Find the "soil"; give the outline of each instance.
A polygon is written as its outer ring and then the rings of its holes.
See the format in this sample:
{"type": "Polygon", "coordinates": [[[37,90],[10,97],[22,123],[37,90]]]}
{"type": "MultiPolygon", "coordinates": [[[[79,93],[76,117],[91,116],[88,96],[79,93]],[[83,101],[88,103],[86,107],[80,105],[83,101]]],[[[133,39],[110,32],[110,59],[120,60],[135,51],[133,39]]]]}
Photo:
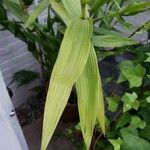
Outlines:
{"type": "MultiPolygon", "coordinates": [[[[25,136],[29,149],[30,150],[40,150],[41,137],[42,125],[42,118],[39,118],[30,124],[23,126],[23,132],[25,136]]],[[[59,122],[59,124],[51,141],[50,142],[48,147],[47,150],[77,150],[77,148],[75,146],[67,137],[61,136],[65,129],[70,128],[68,127],[73,125],[71,124],[66,124],[62,122],[59,122]]]]}

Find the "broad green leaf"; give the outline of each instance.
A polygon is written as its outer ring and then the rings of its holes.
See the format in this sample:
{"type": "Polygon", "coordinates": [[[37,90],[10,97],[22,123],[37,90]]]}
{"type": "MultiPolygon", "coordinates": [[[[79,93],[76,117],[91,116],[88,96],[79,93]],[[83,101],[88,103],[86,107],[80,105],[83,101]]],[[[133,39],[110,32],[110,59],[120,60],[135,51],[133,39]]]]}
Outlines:
{"type": "Polygon", "coordinates": [[[4,0],[3,2],[10,11],[19,19],[20,19],[20,21],[26,22],[27,18],[28,18],[28,14],[26,10],[26,7],[23,5],[18,1],[15,2],[11,0],[4,0]]]}
{"type": "Polygon", "coordinates": [[[130,126],[131,127],[125,128],[124,128],[120,131],[121,133],[121,135],[123,139],[123,144],[121,146],[121,150],[149,150],[150,146],[150,143],[144,139],[140,138],[136,129],[135,128],[130,126]]]}
{"type": "Polygon", "coordinates": [[[133,127],[143,129],[146,125],[147,124],[143,121],[137,116],[131,116],[131,124],[133,127]]]}
{"type": "Polygon", "coordinates": [[[118,120],[117,123],[116,127],[117,129],[124,126],[131,121],[131,115],[127,112],[125,113],[123,113],[118,120]]]}
{"type": "Polygon", "coordinates": [[[123,107],[123,112],[129,111],[129,110],[133,108],[133,109],[138,110],[139,104],[140,104],[138,100],[137,99],[137,95],[134,91],[132,94],[128,93],[125,93],[125,94],[122,98],[121,100],[124,102],[123,107]]]}
{"type": "Polygon", "coordinates": [[[35,20],[44,10],[44,9],[50,5],[50,4],[49,0],[42,0],[36,7],[31,14],[30,14],[28,19],[25,25],[26,28],[30,26],[35,20]]]}
{"type": "Polygon", "coordinates": [[[62,2],[66,10],[71,17],[72,18],[80,17],[81,15],[81,4],[80,0],[62,0],[62,2]]]}
{"type": "Polygon", "coordinates": [[[149,120],[150,116],[150,104],[148,103],[147,102],[147,107],[140,110],[139,115],[142,116],[143,120],[147,123],[145,124],[150,124],[150,118],[149,120]]]}
{"type": "Polygon", "coordinates": [[[133,15],[143,12],[149,9],[150,7],[150,2],[144,2],[140,3],[133,3],[128,6],[118,13],[121,15],[128,16],[131,15],[129,16],[133,15]]]}
{"type": "Polygon", "coordinates": [[[146,53],[146,55],[149,57],[144,61],[146,62],[150,62],[150,53],[146,53]]]}
{"type": "Polygon", "coordinates": [[[116,140],[114,139],[109,139],[109,142],[113,145],[114,149],[115,150],[120,150],[120,146],[122,145],[123,141],[120,137],[116,140]]]}
{"type": "Polygon", "coordinates": [[[123,76],[125,78],[129,81],[131,89],[133,87],[139,87],[142,83],[143,78],[146,72],[145,68],[143,67],[139,64],[137,65],[133,64],[133,62],[131,61],[124,61],[120,63],[119,66],[119,67],[121,71],[121,73],[123,76]]]}
{"type": "Polygon", "coordinates": [[[92,33],[93,25],[92,27],[92,22],[89,18],[84,20],[80,19],[76,19],[70,24],[66,30],[60,49],[57,59],[52,72],[49,88],[46,101],[44,116],[43,126],[42,145],[41,149],[46,150],[46,148],[51,138],[60,118],[63,111],[67,103],[68,98],[70,94],[72,87],[76,81],[83,71],[85,67],[89,54],[90,50],[90,38],[92,33]]]}
{"type": "Polygon", "coordinates": [[[121,32],[115,29],[114,28],[114,32],[113,30],[109,30],[105,28],[101,27],[94,27],[94,34],[101,35],[117,35],[118,36],[119,35],[120,37],[121,33],[121,32]]]}
{"type": "Polygon", "coordinates": [[[129,38],[123,37],[118,35],[106,34],[108,35],[94,36],[92,37],[92,41],[94,46],[99,47],[119,47],[128,45],[132,45],[137,44],[137,41],[134,40],[129,38]]]}
{"type": "Polygon", "coordinates": [[[85,68],[83,72],[77,81],[76,84],[78,98],[78,102],[80,118],[80,123],[82,132],[87,149],[89,149],[91,141],[93,135],[93,131],[95,126],[97,115],[100,119],[100,126],[104,133],[105,127],[105,123],[104,108],[103,95],[102,90],[102,86],[99,75],[98,65],[96,55],[93,46],[91,46],[89,57],[85,68]]]}
{"type": "Polygon", "coordinates": [[[108,110],[112,112],[115,112],[116,111],[118,107],[119,97],[118,96],[115,96],[111,97],[106,97],[108,105],[108,110]]]}
{"type": "Polygon", "coordinates": [[[148,125],[140,132],[140,136],[145,139],[149,141],[150,143],[150,125],[148,125]]]}

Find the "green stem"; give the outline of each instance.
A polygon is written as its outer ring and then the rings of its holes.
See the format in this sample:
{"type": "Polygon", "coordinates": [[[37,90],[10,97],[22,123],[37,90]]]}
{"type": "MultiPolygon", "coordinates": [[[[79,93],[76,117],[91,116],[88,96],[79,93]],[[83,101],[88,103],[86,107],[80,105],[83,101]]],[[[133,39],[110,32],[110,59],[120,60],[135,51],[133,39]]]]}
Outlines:
{"type": "Polygon", "coordinates": [[[86,4],[83,4],[82,7],[82,14],[81,18],[84,19],[86,19],[86,4]]]}

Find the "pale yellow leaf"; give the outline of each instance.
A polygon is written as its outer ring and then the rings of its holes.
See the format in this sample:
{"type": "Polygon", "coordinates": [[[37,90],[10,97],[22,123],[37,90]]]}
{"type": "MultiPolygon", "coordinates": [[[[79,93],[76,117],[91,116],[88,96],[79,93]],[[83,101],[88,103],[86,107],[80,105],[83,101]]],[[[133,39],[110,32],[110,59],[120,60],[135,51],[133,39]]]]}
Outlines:
{"type": "Polygon", "coordinates": [[[78,78],[81,74],[82,73],[87,61],[89,54],[90,48],[90,40],[92,32],[93,27],[92,25],[92,21],[88,18],[84,20],[83,20],[79,18],[74,20],[73,21],[68,27],[66,30],[63,41],[62,42],[58,56],[52,72],[52,75],[50,80],[50,84],[47,97],[45,108],[43,126],[42,146],[41,150],[45,150],[52,136],[60,118],[63,111],[67,103],[68,98],[70,94],[72,87],[78,78]]]}
{"type": "Polygon", "coordinates": [[[105,121],[104,111],[103,95],[102,91],[102,87],[100,79],[99,74],[97,59],[94,48],[93,47],[91,43],[91,45],[90,52],[88,60],[83,72],[79,78],[76,83],[77,93],[78,99],[78,103],[80,118],[80,123],[82,132],[87,149],[89,149],[91,141],[93,134],[93,132],[95,125],[97,117],[98,117],[100,122],[100,126],[104,132],[105,128],[105,121]]]}

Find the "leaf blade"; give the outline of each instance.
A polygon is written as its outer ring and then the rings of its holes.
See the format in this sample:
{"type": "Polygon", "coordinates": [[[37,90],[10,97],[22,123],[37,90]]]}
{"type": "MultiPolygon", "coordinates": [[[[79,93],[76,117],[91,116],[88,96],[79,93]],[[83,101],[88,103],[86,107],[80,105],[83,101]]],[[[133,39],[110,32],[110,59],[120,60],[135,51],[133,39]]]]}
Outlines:
{"type": "Polygon", "coordinates": [[[28,19],[25,25],[26,28],[30,26],[35,20],[42,12],[44,9],[50,5],[51,5],[52,8],[60,17],[66,24],[69,24],[72,20],[70,16],[65,9],[62,3],[60,2],[58,2],[54,0],[42,0],[30,15],[28,18],[28,19]]]}
{"type": "Polygon", "coordinates": [[[100,104],[102,108],[100,111],[101,111],[99,118],[100,116],[101,120],[103,117],[104,122],[100,122],[100,127],[101,125],[102,130],[106,130],[103,128],[105,127],[104,106],[103,99],[102,90],[100,90],[101,86],[100,80],[99,73],[95,51],[92,45],[91,46],[89,57],[85,68],[83,72],[77,81],[76,84],[78,99],[78,103],[80,118],[80,123],[82,132],[87,149],[89,149],[95,125],[99,107],[100,104]],[[99,103],[102,102],[102,104],[99,103]]]}
{"type": "Polygon", "coordinates": [[[36,7],[34,10],[29,16],[25,25],[25,28],[29,27],[35,20],[43,11],[44,9],[50,5],[50,4],[49,0],[42,0],[36,7]]]}
{"type": "Polygon", "coordinates": [[[112,35],[106,34],[108,35],[94,36],[92,37],[92,41],[94,46],[101,47],[119,47],[127,45],[132,45],[137,44],[137,41],[133,40],[134,39],[126,38],[118,35],[114,35],[110,34],[112,35]]]}
{"type": "Polygon", "coordinates": [[[71,91],[73,85],[78,78],[81,74],[86,64],[89,54],[90,39],[92,32],[92,23],[90,19],[89,18],[85,20],[79,19],[75,19],[68,27],[64,36],[56,62],[54,66],[51,78],[46,103],[44,117],[43,127],[42,150],[45,150],[52,135],[55,129],[61,115],[64,109],[71,91]],[[86,41],[86,44],[83,43],[86,41]],[[80,37],[78,36],[80,33],[80,37]]]}
{"type": "Polygon", "coordinates": [[[66,10],[71,17],[71,18],[80,17],[81,15],[81,5],[80,0],[62,0],[62,2],[66,10]]]}

